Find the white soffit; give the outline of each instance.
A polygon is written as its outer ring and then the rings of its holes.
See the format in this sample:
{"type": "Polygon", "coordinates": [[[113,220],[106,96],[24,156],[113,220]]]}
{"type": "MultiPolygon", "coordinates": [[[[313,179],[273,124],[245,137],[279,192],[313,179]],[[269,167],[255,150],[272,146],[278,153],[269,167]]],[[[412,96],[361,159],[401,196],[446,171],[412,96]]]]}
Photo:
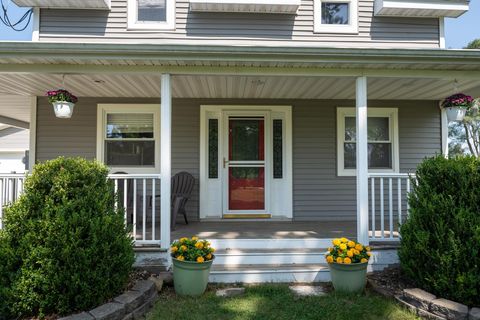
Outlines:
{"type": "Polygon", "coordinates": [[[15,4],[21,7],[37,7],[44,8],[67,9],[90,9],[109,10],[111,7],[111,0],[12,0],[15,4]]]}
{"type": "Polygon", "coordinates": [[[190,0],[190,10],[200,12],[239,12],[262,13],[296,14],[302,0],[190,0]]]}
{"type": "Polygon", "coordinates": [[[375,0],[375,16],[388,16],[411,17],[450,17],[455,18],[460,16],[469,10],[469,0],[375,0]]]}

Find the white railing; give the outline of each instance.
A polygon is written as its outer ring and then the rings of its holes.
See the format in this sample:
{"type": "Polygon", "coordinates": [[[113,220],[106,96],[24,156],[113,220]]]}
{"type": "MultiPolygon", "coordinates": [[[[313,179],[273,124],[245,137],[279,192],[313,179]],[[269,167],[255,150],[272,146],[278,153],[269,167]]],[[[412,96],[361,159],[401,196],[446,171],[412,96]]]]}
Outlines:
{"type": "Polygon", "coordinates": [[[160,213],[160,175],[156,174],[112,174],[108,176],[114,183],[115,192],[118,196],[118,201],[116,205],[124,209],[125,214],[124,219],[126,225],[131,228],[132,235],[136,245],[140,245],[151,244],[160,245],[160,224],[161,220],[160,213]]]}
{"type": "Polygon", "coordinates": [[[23,191],[25,179],[25,174],[0,174],[0,228],[3,228],[3,208],[8,205],[17,200],[23,191]]]}
{"type": "Polygon", "coordinates": [[[398,241],[400,236],[399,233],[399,227],[408,216],[409,212],[408,195],[411,190],[411,179],[415,175],[403,174],[372,174],[369,174],[369,183],[370,187],[369,198],[370,209],[369,220],[369,237],[370,241],[398,241]]]}
{"type": "MultiPolygon", "coordinates": [[[[112,174],[107,177],[114,182],[114,186],[115,192],[118,196],[116,206],[124,209],[125,214],[124,219],[125,223],[131,230],[132,235],[136,245],[160,245],[160,184],[160,175],[156,174],[112,174]]],[[[0,174],[0,228],[3,228],[3,211],[4,207],[17,200],[23,191],[26,174],[0,174]]]]}

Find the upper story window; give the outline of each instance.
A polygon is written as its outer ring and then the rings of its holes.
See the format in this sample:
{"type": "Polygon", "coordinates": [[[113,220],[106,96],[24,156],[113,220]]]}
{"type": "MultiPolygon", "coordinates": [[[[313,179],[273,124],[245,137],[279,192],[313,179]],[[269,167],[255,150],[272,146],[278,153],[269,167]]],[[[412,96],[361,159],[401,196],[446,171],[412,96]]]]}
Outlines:
{"type": "Polygon", "coordinates": [[[175,27],[175,0],[128,0],[128,30],[160,30],[169,29],[173,30],[175,27]]]}
{"type": "MultiPolygon", "coordinates": [[[[389,173],[394,173],[399,172],[398,117],[398,112],[396,108],[369,108],[368,113],[368,164],[370,172],[389,173]]],[[[355,108],[337,108],[337,164],[339,176],[351,176],[355,175],[356,167],[356,119],[355,108]]]]}
{"type": "Polygon", "coordinates": [[[358,33],[358,0],[315,0],[314,11],[314,32],[323,33],[358,33]]]}

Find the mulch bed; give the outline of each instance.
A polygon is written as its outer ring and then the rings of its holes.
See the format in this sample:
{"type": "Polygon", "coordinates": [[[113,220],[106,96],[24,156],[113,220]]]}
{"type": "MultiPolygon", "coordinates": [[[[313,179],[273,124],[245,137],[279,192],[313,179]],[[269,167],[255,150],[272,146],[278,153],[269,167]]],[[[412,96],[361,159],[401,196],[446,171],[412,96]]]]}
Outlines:
{"type": "Polygon", "coordinates": [[[382,271],[373,272],[367,276],[369,286],[375,291],[385,296],[392,297],[398,295],[402,295],[403,289],[415,287],[415,285],[410,281],[402,274],[399,266],[386,268],[382,271]]]}

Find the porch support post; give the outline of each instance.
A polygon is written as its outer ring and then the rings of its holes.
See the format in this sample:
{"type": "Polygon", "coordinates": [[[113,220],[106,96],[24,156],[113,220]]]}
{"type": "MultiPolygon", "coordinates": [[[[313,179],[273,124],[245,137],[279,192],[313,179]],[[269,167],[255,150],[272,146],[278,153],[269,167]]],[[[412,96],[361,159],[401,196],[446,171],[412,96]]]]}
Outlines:
{"type": "Polygon", "coordinates": [[[356,177],[357,212],[357,241],[363,244],[367,245],[369,240],[368,231],[369,231],[368,222],[368,144],[367,121],[368,117],[367,108],[367,77],[363,76],[357,78],[356,83],[356,135],[357,139],[356,148],[356,163],[357,173],[356,177]]]}
{"type": "Polygon", "coordinates": [[[449,154],[448,142],[449,130],[449,124],[447,116],[446,111],[445,109],[441,108],[441,129],[442,149],[442,153],[445,158],[448,158],[449,154]]]}
{"type": "Polygon", "coordinates": [[[171,132],[172,106],[171,83],[171,78],[170,74],[162,74],[161,79],[161,151],[160,149],[161,157],[161,228],[161,248],[169,248],[171,240],[170,237],[171,203],[171,132]]]}

